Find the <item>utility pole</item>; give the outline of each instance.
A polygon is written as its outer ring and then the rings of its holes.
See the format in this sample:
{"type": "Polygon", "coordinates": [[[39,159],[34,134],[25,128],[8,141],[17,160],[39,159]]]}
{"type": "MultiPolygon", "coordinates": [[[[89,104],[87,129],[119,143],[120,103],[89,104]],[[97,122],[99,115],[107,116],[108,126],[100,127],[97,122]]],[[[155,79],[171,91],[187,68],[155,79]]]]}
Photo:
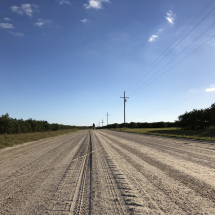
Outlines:
{"type": "Polygon", "coordinates": [[[103,118],[102,120],[102,128],[103,126],[103,118]]]}
{"type": "Polygon", "coordinates": [[[124,97],[120,97],[120,98],[124,98],[124,128],[125,126],[125,103],[127,100],[126,99],[130,97],[125,97],[125,90],[124,92],[124,97]]]}
{"type": "Polygon", "coordinates": [[[109,115],[108,115],[108,111],[106,115],[107,115],[107,126],[108,124],[108,116],[111,116],[109,115]]]}

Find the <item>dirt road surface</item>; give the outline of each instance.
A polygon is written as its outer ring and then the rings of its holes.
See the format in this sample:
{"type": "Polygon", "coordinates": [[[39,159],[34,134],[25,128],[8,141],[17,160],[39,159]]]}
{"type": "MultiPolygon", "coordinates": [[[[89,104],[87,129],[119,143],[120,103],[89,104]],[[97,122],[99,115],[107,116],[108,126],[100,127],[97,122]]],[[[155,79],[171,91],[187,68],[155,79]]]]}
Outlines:
{"type": "Polygon", "coordinates": [[[86,130],[46,139],[0,150],[0,214],[30,215],[35,214],[67,215],[72,214],[154,214],[215,214],[215,144],[182,139],[177,139],[137,134],[117,132],[106,130],[86,130]]]}

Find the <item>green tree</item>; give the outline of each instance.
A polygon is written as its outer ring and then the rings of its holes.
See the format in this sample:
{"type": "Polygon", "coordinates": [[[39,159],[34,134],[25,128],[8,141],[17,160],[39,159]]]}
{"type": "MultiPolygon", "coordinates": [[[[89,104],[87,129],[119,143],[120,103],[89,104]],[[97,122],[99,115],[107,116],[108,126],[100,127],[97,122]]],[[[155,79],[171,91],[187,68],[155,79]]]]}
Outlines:
{"type": "Polygon", "coordinates": [[[130,122],[129,126],[128,124],[129,128],[137,128],[137,123],[133,122],[130,122]]]}
{"type": "Polygon", "coordinates": [[[0,119],[0,133],[5,133],[9,134],[13,133],[14,127],[12,119],[10,118],[8,113],[5,113],[7,114],[1,116],[0,119]]]}

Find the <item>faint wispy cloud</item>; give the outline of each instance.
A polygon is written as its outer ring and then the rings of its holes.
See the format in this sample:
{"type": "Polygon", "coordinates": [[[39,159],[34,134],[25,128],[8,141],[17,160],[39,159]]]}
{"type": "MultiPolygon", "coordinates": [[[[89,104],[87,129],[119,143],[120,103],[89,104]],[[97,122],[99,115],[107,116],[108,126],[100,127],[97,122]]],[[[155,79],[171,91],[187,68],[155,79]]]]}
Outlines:
{"type": "Polygon", "coordinates": [[[164,17],[168,20],[169,23],[174,24],[173,20],[174,21],[172,10],[171,12],[171,10],[165,14],[168,15],[164,17]]]}
{"type": "Polygon", "coordinates": [[[25,15],[31,16],[32,16],[32,15],[34,11],[35,8],[36,10],[37,6],[34,4],[21,4],[21,6],[17,7],[19,6],[12,6],[10,9],[14,12],[18,13],[20,15],[27,14],[25,15]]]}
{"type": "Polygon", "coordinates": [[[11,19],[7,17],[5,17],[4,20],[6,21],[10,21],[11,19]]]}
{"type": "Polygon", "coordinates": [[[67,4],[71,5],[72,4],[68,1],[70,0],[55,0],[58,2],[62,5],[63,4],[67,4]]]}
{"type": "Polygon", "coordinates": [[[24,36],[24,34],[23,33],[15,32],[17,33],[10,31],[10,33],[16,36],[24,36]]]}
{"type": "Polygon", "coordinates": [[[85,23],[89,20],[88,19],[79,20],[82,22],[85,23]]]}
{"type": "Polygon", "coordinates": [[[151,42],[155,41],[158,37],[158,35],[152,35],[149,39],[148,41],[151,42]]]}
{"type": "Polygon", "coordinates": [[[215,84],[211,84],[210,87],[210,88],[205,89],[205,92],[211,92],[215,91],[215,84]]]}
{"type": "Polygon", "coordinates": [[[15,33],[14,34],[14,35],[19,36],[24,36],[24,34],[22,33],[17,33],[19,32],[15,33]]]}
{"type": "Polygon", "coordinates": [[[39,21],[34,24],[38,27],[42,27],[47,24],[49,24],[53,21],[49,20],[38,19],[38,20],[39,21]]]}
{"type": "Polygon", "coordinates": [[[0,23],[0,28],[9,29],[13,29],[14,28],[13,24],[7,23],[0,23]]]}
{"type": "Polygon", "coordinates": [[[102,2],[109,2],[109,0],[88,0],[88,4],[84,4],[84,7],[87,9],[93,8],[96,9],[102,9],[102,2]]]}

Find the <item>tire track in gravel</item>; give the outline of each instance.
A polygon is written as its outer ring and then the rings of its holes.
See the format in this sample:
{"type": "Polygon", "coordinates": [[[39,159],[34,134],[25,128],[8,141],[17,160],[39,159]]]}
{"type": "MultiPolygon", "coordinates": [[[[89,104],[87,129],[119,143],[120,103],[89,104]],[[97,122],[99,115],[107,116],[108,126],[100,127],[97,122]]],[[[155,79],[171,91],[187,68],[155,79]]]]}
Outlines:
{"type": "MultiPolygon", "coordinates": [[[[66,142],[64,138],[63,138],[60,143],[61,144],[54,145],[52,141],[48,144],[53,144],[51,147],[45,148],[46,144],[44,147],[40,152],[40,147],[37,151],[36,155],[31,155],[33,154],[22,156],[21,158],[21,162],[19,161],[13,161],[13,157],[11,158],[12,168],[16,167],[17,165],[17,168],[10,173],[9,169],[7,167],[7,178],[5,178],[2,174],[0,183],[9,180],[17,179],[17,177],[21,177],[26,175],[25,172],[28,172],[27,175],[32,173],[36,173],[37,171],[41,171],[49,169],[49,166],[48,167],[46,163],[44,165],[44,161],[46,161],[48,156],[52,160],[51,164],[49,161],[49,165],[52,165],[57,156],[53,156],[53,154],[57,155],[61,153],[64,153],[68,150],[63,150],[61,149],[67,147],[69,151],[70,149],[74,147],[76,143],[73,143],[71,146],[71,141],[75,140],[81,137],[77,136],[69,140],[68,139],[67,137],[66,142]],[[23,163],[22,165],[22,161],[24,161],[23,163]],[[34,164],[36,163],[37,165],[34,164]],[[43,167],[46,166],[45,168],[43,167]]],[[[1,171],[1,166],[0,169],[1,171]]]]}
{"type": "Polygon", "coordinates": [[[90,170],[90,180],[89,178],[90,182],[90,186],[89,190],[90,188],[89,201],[89,214],[91,214],[91,210],[92,206],[91,208],[92,202],[92,173],[93,175],[92,170],[92,158],[93,160],[92,155],[92,139],[90,135],[90,150],[89,151],[90,155],[88,156],[90,156],[89,160],[90,170]]]}
{"type": "Polygon", "coordinates": [[[48,214],[57,214],[61,211],[62,212],[67,211],[70,203],[69,197],[65,195],[67,194],[71,195],[72,190],[70,187],[71,183],[70,182],[70,178],[78,178],[77,174],[74,175],[73,170],[78,170],[80,167],[80,162],[74,162],[80,155],[84,154],[85,150],[86,137],[83,137],[79,144],[77,145],[75,150],[70,152],[57,166],[55,169],[55,171],[48,175],[46,179],[44,180],[42,185],[31,197],[28,201],[26,205],[23,206],[28,213],[34,214],[33,208],[37,208],[39,214],[43,213],[48,214]],[[34,206],[35,201],[37,201],[37,205],[34,206]]]}
{"type": "Polygon", "coordinates": [[[120,148],[116,147],[109,139],[104,139],[115,151],[118,155],[119,155],[125,160],[131,165],[133,169],[130,169],[131,173],[132,171],[134,176],[135,175],[137,181],[140,181],[144,179],[142,178],[146,178],[146,182],[142,184],[144,185],[143,186],[147,185],[147,187],[145,191],[148,197],[149,195],[150,199],[153,198],[156,203],[156,205],[159,205],[159,209],[160,208],[164,210],[164,212],[168,212],[174,214],[181,214],[184,209],[186,209],[186,212],[189,207],[185,208],[183,202],[182,203],[182,204],[177,200],[182,199],[182,195],[181,197],[175,196],[173,191],[171,190],[166,186],[162,182],[159,178],[152,173],[152,169],[151,171],[144,169],[144,166],[140,165],[132,160],[131,157],[135,157],[134,154],[128,155],[128,151],[126,152],[120,148]],[[174,202],[182,209],[179,213],[175,213],[170,205],[174,202]],[[143,175],[138,177],[137,177],[137,172],[141,173],[143,175]],[[158,199],[154,197],[154,192],[157,196],[161,197],[158,199]],[[166,203],[169,204],[169,208],[167,211],[167,207],[166,203]],[[163,193],[159,193],[160,190],[163,193]],[[163,202],[163,199],[165,199],[165,202],[163,202]]]}
{"type": "Polygon", "coordinates": [[[44,196],[50,196],[47,200],[45,204],[42,205],[42,212],[48,214],[57,214],[61,212],[67,212],[69,211],[72,200],[72,195],[74,194],[77,181],[80,176],[80,167],[84,160],[79,158],[85,154],[86,150],[87,137],[84,137],[80,144],[77,147],[77,148],[73,154],[67,158],[60,164],[59,165],[60,169],[54,173],[51,177],[56,181],[57,178],[58,183],[55,182],[55,187],[54,191],[52,187],[52,182],[46,190],[48,194],[44,194],[44,196]],[[52,193],[51,195],[49,194],[52,193]]]}
{"type": "MultiPolygon", "coordinates": [[[[126,190],[124,190],[125,188],[118,187],[121,192],[121,197],[125,204],[127,209],[127,214],[164,214],[157,204],[150,196],[147,192],[140,184],[136,178],[134,176],[120,160],[119,158],[119,154],[113,153],[113,148],[109,143],[109,141],[107,141],[100,135],[101,133],[99,132],[99,136],[97,133],[97,137],[99,141],[104,146],[105,150],[109,157],[111,157],[111,162],[113,162],[115,166],[117,172],[118,174],[119,171],[120,175],[119,180],[123,178],[123,184],[126,184],[126,190]]],[[[117,174],[116,174],[115,178],[117,179],[117,174]]]]}
{"type": "MultiPolygon", "coordinates": [[[[208,167],[215,168],[215,158],[214,153],[215,147],[212,148],[200,147],[197,146],[198,141],[192,140],[181,140],[170,138],[160,137],[149,135],[138,134],[126,133],[120,132],[119,134],[117,131],[117,137],[121,137],[123,139],[129,140],[136,143],[149,147],[153,149],[157,149],[162,152],[166,153],[187,161],[195,163],[202,163],[200,164],[208,167]]],[[[113,131],[105,131],[106,134],[111,135],[113,131]]],[[[212,146],[214,146],[214,143],[212,143],[212,146]]],[[[203,144],[207,143],[203,142],[203,144]]]]}
{"type": "Polygon", "coordinates": [[[111,158],[104,149],[94,132],[92,133],[93,146],[96,150],[98,148],[102,149],[92,154],[93,159],[93,167],[92,188],[93,186],[92,194],[93,192],[92,199],[92,214],[127,214],[125,203],[121,197],[121,191],[123,188],[126,193],[128,189],[123,181],[123,175],[117,169],[111,158]]]}
{"type": "Polygon", "coordinates": [[[126,146],[120,142],[117,141],[109,137],[108,137],[111,141],[120,146],[127,149],[129,151],[136,155],[143,160],[148,163],[165,172],[168,176],[173,178],[181,183],[182,183],[192,189],[199,194],[205,198],[207,198],[212,201],[215,202],[215,189],[209,185],[191,176],[177,170],[172,167],[160,162],[145,154],[141,153],[137,150],[132,148],[127,145],[126,146]]]}
{"type": "Polygon", "coordinates": [[[215,153],[213,149],[215,149],[215,144],[205,142],[201,142],[189,140],[189,142],[183,140],[178,140],[174,138],[166,138],[162,137],[158,138],[152,137],[149,139],[148,135],[134,134],[125,134],[125,138],[122,138],[117,131],[114,136],[113,133],[109,131],[105,131],[105,133],[108,133],[108,136],[112,137],[120,142],[129,146],[132,145],[133,150],[137,150],[141,153],[146,154],[151,157],[154,158],[154,157],[161,162],[173,167],[177,170],[193,177],[201,181],[203,181],[210,186],[215,187],[215,170],[215,153]],[[168,148],[172,148],[172,150],[166,149],[166,145],[168,148]],[[168,141],[165,144],[165,138],[168,141]],[[178,149],[180,149],[180,154],[178,149]]]}
{"type": "Polygon", "coordinates": [[[59,182],[51,200],[45,205],[43,205],[43,211],[47,214],[91,214],[91,185],[90,187],[91,181],[91,168],[90,170],[91,162],[91,156],[92,144],[90,138],[90,134],[88,131],[85,139],[71,160],[69,165],[65,171],[64,170],[63,176],[59,182]]]}
{"type": "MultiPolygon", "coordinates": [[[[54,189],[52,185],[56,185],[56,184],[63,173],[62,169],[63,171],[68,165],[67,161],[73,159],[74,152],[71,150],[75,147],[79,152],[79,148],[74,145],[77,145],[81,146],[83,141],[80,140],[80,139],[84,137],[78,135],[76,141],[70,143],[69,140],[65,142],[62,141],[57,147],[57,143],[53,148],[48,146],[49,150],[47,149],[45,154],[42,154],[42,160],[39,152],[39,158],[36,159],[37,162],[29,162],[34,164],[36,168],[32,170],[40,170],[35,172],[34,171],[29,173],[29,168],[26,169],[26,174],[22,177],[15,177],[18,175],[12,176],[15,179],[9,182],[10,183],[1,184],[1,190],[0,195],[3,200],[2,202],[3,208],[7,211],[9,208],[12,213],[13,210],[17,211],[19,209],[23,207],[28,208],[25,203],[29,205],[35,201],[34,198],[37,196],[42,199],[43,197],[40,192],[44,193],[44,192],[50,183],[50,190],[46,193],[48,200],[50,195],[53,191],[49,191],[54,189]],[[37,168],[44,168],[42,171],[37,168]],[[65,164],[61,164],[64,162],[65,157],[65,164]],[[78,138],[80,143],[78,144],[78,138]],[[43,191],[42,188],[46,188],[43,191]]],[[[75,134],[71,136],[77,136],[75,134]]]]}
{"type": "Polygon", "coordinates": [[[84,155],[81,167],[80,174],[76,187],[76,189],[75,191],[70,209],[71,213],[69,214],[90,214],[90,195],[91,191],[90,189],[90,185],[88,185],[92,182],[89,182],[90,178],[89,173],[91,176],[90,165],[90,157],[92,145],[91,140],[90,134],[88,137],[87,144],[87,150],[82,156],[80,153],[79,157],[83,156],[84,155]]]}
{"type": "MultiPolygon", "coordinates": [[[[46,146],[57,142],[60,140],[62,143],[65,139],[65,141],[71,138],[73,138],[73,136],[70,135],[72,134],[65,134],[60,136],[48,138],[36,141],[26,143],[18,145],[11,147],[5,148],[1,150],[0,151],[0,155],[1,159],[0,162],[0,166],[11,162],[11,158],[14,163],[15,161],[15,160],[19,159],[27,154],[29,155],[33,154],[39,150],[39,149],[43,149],[46,146]]],[[[75,138],[76,136],[77,135],[81,135],[80,131],[79,133],[78,131],[74,137],[75,138]]]]}
{"type": "Polygon", "coordinates": [[[122,203],[122,205],[125,205],[126,209],[123,213],[119,213],[122,214],[163,214],[162,210],[160,209],[156,203],[139,183],[136,179],[121,162],[118,154],[113,154],[113,152],[110,152],[114,149],[103,139],[101,139],[100,133],[99,135],[97,131],[96,136],[98,140],[98,141],[103,147],[107,157],[108,157],[107,161],[109,166],[113,166],[114,168],[112,173],[115,180],[116,181],[118,190],[120,197],[118,197],[122,203]]]}
{"type": "Polygon", "coordinates": [[[73,202],[70,209],[71,213],[68,214],[104,214],[108,211],[110,212],[107,214],[128,214],[126,211],[124,202],[122,201],[117,180],[120,177],[113,176],[113,171],[117,171],[114,164],[110,164],[111,161],[107,162],[107,159],[103,158],[108,154],[104,154],[102,146],[98,142],[93,132],[91,130],[89,140],[89,148],[84,161],[81,169],[81,173],[77,184],[75,193],[73,198],[73,202]],[[98,204],[98,196],[96,196],[99,192],[100,194],[99,202],[103,204],[98,204]],[[103,213],[100,212],[103,211],[103,213]]]}
{"type": "MultiPolygon", "coordinates": [[[[138,172],[142,172],[144,176],[148,178],[150,182],[154,183],[154,186],[158,187],[162,192],[174,199],[174,196],[178,196],[177,197],[174,202],[179,205],[179,206],[187,211],[193,212],[194,209],[196,215],[200,211],[198,205],[192,202],[192,197],[190,200],[186,198],[186,204],[182,203],[184,202],[179,200],[184,198],[175,192],[173,196],[171,197],[171,193],[165,185],[154,175],[152,171],[146,172],[148,171],[143,171],[144,167],[130,158],[136,156],[145,162],[157,168],[163,172],[167,175],[180,183],[184,184],[184,186],[188,187],[193,190],[197,193],[202,197],[211,201],[214,202],[214,188],[207,184],[194,178],[179,171],[174,169],[174,167],[169,166],[135,149],[134,148],[112,138],[108,135],[101,132],[100,133],[104,139],[106,139],[114,150],[115,150],[120,154],[135,168],[136,168],[138,172]],[[128,156],[129,152],[133,155],[128,156]],[[124,152],[126,149],[127,153],[124,152]],[[195,205],[195,208],[192,206],[195,205]],[[189,210],[192,208],[192,211],[189,210]]],[[[132,144],[132,142],[129,143],[132,144]]]]}

